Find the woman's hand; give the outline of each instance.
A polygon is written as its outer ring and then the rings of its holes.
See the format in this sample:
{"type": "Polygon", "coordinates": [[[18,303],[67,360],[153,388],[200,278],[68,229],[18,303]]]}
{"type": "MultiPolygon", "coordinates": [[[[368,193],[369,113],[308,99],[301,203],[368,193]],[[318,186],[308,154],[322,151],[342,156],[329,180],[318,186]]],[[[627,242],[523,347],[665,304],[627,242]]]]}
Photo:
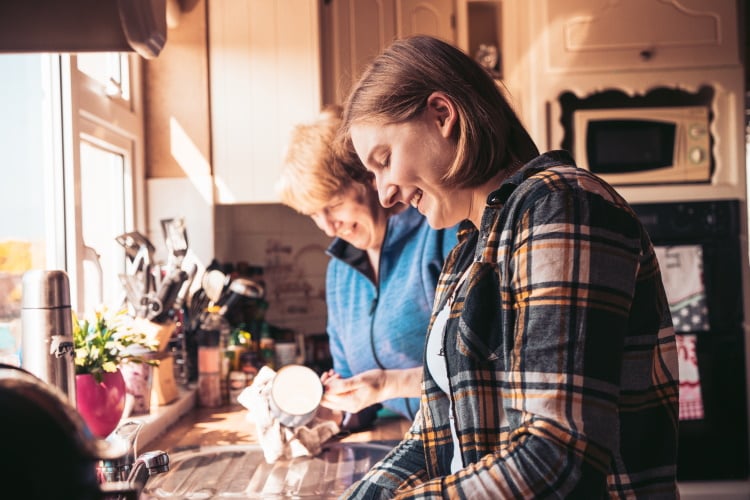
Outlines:
{"type": "Polygon", "coordinates": [[[374,404],[397,397],[419,397],[420,391],[422,367],[399,370],[391,370],[375,369],[366,371],[346,379],[342,378],[332,370],[325,373],[320,377],[325,389],[321,405],[330,409],[354,413],[374,404]]]}
{"type": "Polygon", "coordinates": [[[318,419],[332,421],[336,423],[340,428],[343,424],[344,412],[339,410],[334,410],[320,405],[315,416],[318,419]]]}

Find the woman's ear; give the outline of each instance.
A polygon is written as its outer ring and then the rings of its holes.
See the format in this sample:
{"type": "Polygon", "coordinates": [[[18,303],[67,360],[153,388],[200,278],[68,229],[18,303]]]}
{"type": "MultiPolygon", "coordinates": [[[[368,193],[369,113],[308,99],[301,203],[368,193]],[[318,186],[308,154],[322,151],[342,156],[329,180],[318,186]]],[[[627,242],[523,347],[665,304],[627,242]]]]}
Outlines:
{"type": "Polygon", "coordinates": [[[427,109],[433,119],[440,129],[443,136],[447,138],[452,136],[454,126],[458,119],[456,108],[452,100],[443,92],[435,91],[427,98],[427,109]]]}

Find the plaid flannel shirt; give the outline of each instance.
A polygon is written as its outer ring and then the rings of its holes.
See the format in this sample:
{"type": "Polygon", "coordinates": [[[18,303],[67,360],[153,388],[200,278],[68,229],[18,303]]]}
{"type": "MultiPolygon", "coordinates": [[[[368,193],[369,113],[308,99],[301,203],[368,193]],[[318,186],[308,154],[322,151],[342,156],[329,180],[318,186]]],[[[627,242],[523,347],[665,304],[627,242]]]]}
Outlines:
{"type": "Polygon", "coordinates": [[[650,239],[630,207],[611,187],[586,171],[575,167],[567,152],[557,151],[541,155],[520,170],[489,196],[479,230],[466,221],[459,232],[459,243],[446,261],[438,286],[433,317],[455,295],[446,327],[443,340],[451,395],[442,392],[425,368],[420,411],[403,441],[343,496],[351,498],[636,498],[677,498],[676,463],[678,417],[678,372],[674,333],[659,268],[650,239]],[[464,468],[453,475],[449,467],[453,453],[450,416],[455,422],[464,468]],[[467,279],[455,290],[466,267],[471,266],[467,279]]]}

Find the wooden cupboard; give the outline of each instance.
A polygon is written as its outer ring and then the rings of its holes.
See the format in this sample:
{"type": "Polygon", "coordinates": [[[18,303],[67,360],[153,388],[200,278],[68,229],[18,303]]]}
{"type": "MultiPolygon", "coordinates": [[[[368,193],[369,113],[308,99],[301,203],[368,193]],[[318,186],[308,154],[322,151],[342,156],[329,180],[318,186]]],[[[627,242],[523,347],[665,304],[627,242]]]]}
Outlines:
{"type": "MultiPolygon", "coordinates": [[[[208,0],[208,38],[212,155],[215,204],[279,202],[274,190],[291,126],[316,117],[323,104],[342,103],[350,88],[368,62],[396,38],[416,34],[429,34],[443,39],[474,55],[482,44],[493,46],[501,51],[503,39],[509,37],[503,33],[502,0],[273,0],[208,0]]],[[[498,55],[497,69],[499,79],[502,54],[498,55]]]]}
{"type": "Polygon", "coordinates": [[[274,191],[290,130],[297,123],[315,118],[321,107],[321,77],[319,31],[319,6],[317,0],[208,0],[208,38],[212,152],[215,198],[216,204],[277,202],[278,198],[274,191]]]}
{"type": "Polygon", "coordinates": [[[563,72],[652,70],[693,67],[712,67],[740,64],[737,31],[736,0],[684,0],[668,2],[655,0],[632,0],[616,2],[601,0],[544,0],[539,6],[539,17],[544,25],[545,51],[544,63],[548,71],[563,72]]]}
{"type": "Polygon", "coordinates": [[[349,90],[367,64],[396,38],[417,34],[430,34],[455,44],[456,39],[454,0],[328,0],[323,2],[321,35],[323,51],[324,79],[324,99],[326,103],[343,103],[349,90]]]}
{"type": "Polygon", "coordinates": [[[395,38],[416,33],[431,34],[455,43],[455,9],[453,0],[234,0],[208,0],[208,31],[212,153],[215,199],[216,204],[279,202],[274,190],[291,128],[296,124],[314,119],[324,103],[341,103],[363,67],[395,38]]]}

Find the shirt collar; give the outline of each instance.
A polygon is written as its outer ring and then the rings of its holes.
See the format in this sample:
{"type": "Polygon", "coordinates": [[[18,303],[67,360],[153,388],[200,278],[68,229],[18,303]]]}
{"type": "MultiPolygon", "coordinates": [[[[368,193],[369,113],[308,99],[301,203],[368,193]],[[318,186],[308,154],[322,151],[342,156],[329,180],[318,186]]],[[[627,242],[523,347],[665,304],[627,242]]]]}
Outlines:
{"type": "Polygon", "coordinates": [[[568,152],[563,150],[553,150],[537,156],[504,181],[499,188],[489,194],[487,200],[487,205],[491,207],[496,208],[503,205],[518,186],[524,181],[537,173],[553,166],[562,164],[571,165],[575,165],[574,160],[568,152]]]}

